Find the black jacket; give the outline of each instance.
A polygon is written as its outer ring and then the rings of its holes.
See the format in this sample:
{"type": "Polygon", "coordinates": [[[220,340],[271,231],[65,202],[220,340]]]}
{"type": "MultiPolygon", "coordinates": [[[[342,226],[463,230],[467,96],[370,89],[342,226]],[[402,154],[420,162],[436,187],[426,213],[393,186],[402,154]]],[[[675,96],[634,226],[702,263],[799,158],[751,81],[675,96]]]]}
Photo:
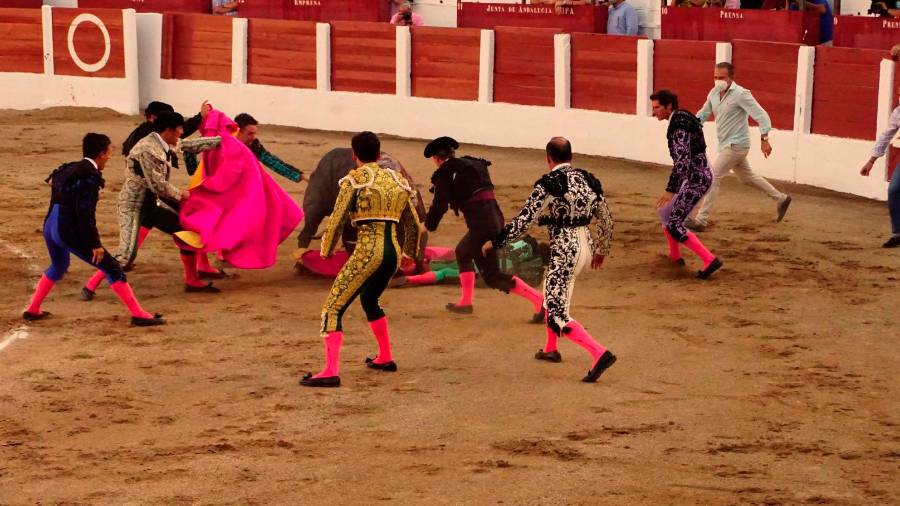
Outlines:
{"type": "Polygon", "coordinates": [[[447,210],[452,209],[457,215],[461,211],[468,220],[467,212],[471,213],[476,207],[469,204],[472,197],[481,191],[490,190],[494,188],[487,169],[491,162],[471,157],[455,158],[447,159],[433,174],[431,180],[434,197],[425,219],[425,226],[430,231],[435,231],[447,210]]]}
{"type": "Polygon", "coordinates": [[[90,161],[84,160],[64,164],[57,169],[46,179],[51,185],[51,209],[54,204],[59,205],[60,209],[58,222],[60,236],[67,245],[77,250],[91,250],[101,247],[101,243],[95,220],[96,205],[99,199],[99,190],[104,187],[105,182],[99,170],[90,161]]]}

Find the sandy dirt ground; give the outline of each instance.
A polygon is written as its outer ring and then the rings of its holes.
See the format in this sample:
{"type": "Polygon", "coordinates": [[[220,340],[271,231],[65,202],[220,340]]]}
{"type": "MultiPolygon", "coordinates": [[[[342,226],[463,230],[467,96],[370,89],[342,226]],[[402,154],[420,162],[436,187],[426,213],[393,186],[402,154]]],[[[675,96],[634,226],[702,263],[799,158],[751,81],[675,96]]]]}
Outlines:
{"type": "MultiPolygon", "coordinates": [[[[570,342],[561,342],[562,364],[541,363],[531,357],[543,343],[543,327],[527,324],[532,309],[523,300],[484,288],[477,291],[475,316],[447,315],[442,305],[458,296],[454,285],[388,291],[383,300],[391,320],[399,373],[367,371],[362,360],[376,351],[358,304],[348,313],[340,390],[305,389],[296,384],[303,372],[320,369],[323,358],[318,316],[329,282],[292,273],[293,237],[280,247],[280,264],[268,271],[246,271],[220,283],[222,295],[183,294],[178,256],[168,237],[152,233],[129,278],[146,309],[164,313],[170,324],[157,329],[129,328],[127,314],[104,285],[93,303],[80,302],[78,292],[90,269],[78,262],[45,303],[53,318],[24,328],[18,318],[47,259],[40,231],[49,193],[42,179],[61,162],[80,158],[80,137],[88,130],[103,131],[120,143],[139,120],[103,110],[54,109],[40,112],[0,112],[0,161],[0,339],[8,342],[0,354],[0,504],[635,504],[899,504],[900,495],[900,357],[898,353],[900,252],[879,249],[888,231],[886,204],[783,183],[796,200],[785,222],[774,225],[774,203],[732,178],[725,181],[714,227],[701,237],[726,263],[710,282],[694,280],[695,258],[683,269],[668,264],[653,204],[665,186],[668,168],[594,157],[576,159],[602,179],[616,223],[614,250],[603,269],[584,274],[576,289],[572,313],[620,357],[597,385],[580,383],[590,358],[570,342]]],[[[466,146],[460,151],[489,157],[503,210],[511,217],[546,166],[542,151],[466,146]]],[[[329,148],[349,145],[348,134],[263,126],[260,136],[271,150],[308,171],[329,148]]],[[[115,199],[122,180],[122,156],[113,158],[97,219],[107,247],[116,247],[115,199]]],[[[421,157],[423,141],[385,138],[384,148],[402,159],[424,190],[433,167],[421,157]]],[[[463,231],[462,220],[449,216],[431,243],[452,246],[463,231]]],[[[305,185],[283,182],[299,201],[305,185]]]]}

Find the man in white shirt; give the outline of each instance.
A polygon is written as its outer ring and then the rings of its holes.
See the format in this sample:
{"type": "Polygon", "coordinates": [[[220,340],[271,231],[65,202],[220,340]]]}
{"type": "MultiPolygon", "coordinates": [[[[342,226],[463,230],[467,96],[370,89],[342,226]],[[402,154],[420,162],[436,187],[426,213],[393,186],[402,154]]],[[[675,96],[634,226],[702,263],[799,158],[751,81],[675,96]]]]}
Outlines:
{"type": "MultiPolygon", "coordinates": [[[[900,172],[895,168],[888,190],[888,205],[892,228],[892,236],[882,246],[886,248],[894,248],[900,246],[900,172]]],[[[862,168],[861,173],[864,177],[869,175],[877,159],[885,155],[892,139],[900,129],[900,107],[896,107],[890,117],[888,128],[879,135],[870,158],[862,168]]]]}
{"type": "Polygon", "coordinates": [[[764,192],[777,203],[777,222],[782,221],[791,203],[791,197],[777,190],[765,179],[752,171],[747,158],[751,144],[748,117],[752,117],[759,125],[761,136],[761,150],[767,159],[772,150],[768,135],[772,127],[770,118],[748,90],[734,83],[734,67],[729,61],[716,64],[714,75],[715,87],[711,90],[703,107],[697,114],[702,123],[713,113],[715,117],[719,153],[713,165],[714,181],[696,217],[685,222],[686,226],[695,231],[703,231],[708,223],[709,215],[717,197],[722,178],[733,170],[742,182],[753,186],[764,192]]]}

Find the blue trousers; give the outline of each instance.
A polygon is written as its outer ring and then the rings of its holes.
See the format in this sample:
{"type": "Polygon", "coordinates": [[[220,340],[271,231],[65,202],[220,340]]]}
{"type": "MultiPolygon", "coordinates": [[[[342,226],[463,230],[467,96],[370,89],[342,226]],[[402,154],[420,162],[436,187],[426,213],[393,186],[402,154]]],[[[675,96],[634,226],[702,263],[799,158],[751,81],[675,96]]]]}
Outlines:
{"type": "Polygon", "coordinates": [[[60,212],[58,204],[54,204],[44,223],[43,232],[51,261],[50,267],[45,271],[45,275],[54,282],[60,281],[66,273],[70,265],[70,256],[74,255],[95,268],[102,270],[110,284],[126,280],[125,274],[121,266],[108,252],[104,252],[104,256],[98,265],[92,262],[93,252],[89,250],[72,248],[64,242],[59,233],[59,216],[60,212]]]}
{"type": "Polygon", "coordinates": [[[900,164],[898,164],[893,173],[891,181],[888,188],[888,205],[892,228],[893,235],[900,235],[900,164]]]}

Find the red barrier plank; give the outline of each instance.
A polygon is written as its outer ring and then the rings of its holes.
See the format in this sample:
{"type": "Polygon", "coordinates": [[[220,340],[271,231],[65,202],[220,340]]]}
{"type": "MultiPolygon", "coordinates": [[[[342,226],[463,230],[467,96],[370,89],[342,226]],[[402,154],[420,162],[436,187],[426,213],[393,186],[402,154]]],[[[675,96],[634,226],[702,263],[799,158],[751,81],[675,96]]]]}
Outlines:
{"type": "Polygon", "coordinates": [[[793,130],[796,90],[797,61],[800,44],[792,44],[752,41],[735,40],[732,44],[732,61],[736,68],[735,80],[753,93],[755,98],[768,113],[774,127],[783,130],[793,130]]]}
{"type": "Polygon", "coordinates": [[[854,16],[835,16],[834,21],[833,42],[835,47],[847,47],[873,49],[887,50],[900,41],[900,21],[891,18],[854,16]]]}
{"type": "Polygon", "coordinates": [[[345,21],[331,23],[332,60],[331,65],[332,90],[343,91],[392,94],[396,92],[396,40],[395,27],[389,24],[345,21]]]}
{"type": "Polygon", "coordinates": [[[480,45],[480,30],[463,28],[412,27],[411,31],[412,49],[412,59],[411,78],[413,96],[462,100],[478,100],[480,45]]]}
{"type": "Polygon", "coordinates": [[[0,9],[13,8],[40,8],[43,4],[43,0],[0,0],[0,9]]]}
{"type": "Polygon", "coordinates": [[[15,72],[40,73],[44,72],[43,57],[42,15],[39,9],[5,9],[0,9],[0,72],[15,72]]]}
{"type": "Polygon", "coordinates": [[[657,40],[654,43],[654,90],[668,89],[679,95],[679,106],[694,113],[701,108],[712,85],[716,50],[716,43],[711,41],[657,40]]]}
{"type": "Polygon", "coordinates": [[[555,101],[554,78],[554,34],[562,33],[562,29],[548,29],[500,27],[495,30],[494,92],[494,101],[526,105],[553,106],[555,101]]]}
{"type": "Polygon", "coordinates": [[[83,8],[134,9],[138,12],[160,12],[211,13],[211,0],[78,0],[78,7],[83,8]]]}
{"type": "Polygon", "coordinates": [[[180,79],[231,82],[231,69],[232,21],[230,17],[197,14],[167,13],[163,15],[163,25],[162,64],[161,75],[163,79],[180,79]]]}
{"type": "Polygon", "coordinates": [[[124,43],[122,11],[109,9],[80,9],[54,8],[52,12],[53,25],[54,73],[60,75],[106,77],[124,77],[124,43]],[[71,48],[69,42],[69,33],[72,33],[71,48]],[[108,45],[104,32],[109,38],[108,45]]]}
{"type": "Polygon", "coordinates": [[[316,26],[314,22],[259,19],[251,19],[248,23],[248,82],[258,84],[314,89],[316,85],[316,26]]]}
{"type": "Polygon", "coordinates": [[[571,37],[571,104],[573,108],[587,109],[626,114],[636,114],[637,47],[638,37],[627,37],[574,33],[571,37]]]}
{"type": "Polygon", "coordinates": [[[738,39],[793,43],[819,44],[819,14],[810,12],[759,10],[745,9],[741,10],[701,8],[661,7],[662,39],[719,41],[726,42],[738,39]]]}
{"type": "Polygon", "coordinates": [[[608,16],[608,6],[565,6],[558,8],[551,5],[530,5],[457,2],[457,26],[468,28],[493,29],[500,26],[513,27],[550,28],[570,32],[606,33],[606,27],[608,16]]]}
{"type": "Polygon", "coordinates": [[[878,69],[884,53],[880,51],[833,47],[816,47],[811,133],[843,137],[865,139],[873,139],[876,134],[878,85],[879,77],[878,69]]]}

